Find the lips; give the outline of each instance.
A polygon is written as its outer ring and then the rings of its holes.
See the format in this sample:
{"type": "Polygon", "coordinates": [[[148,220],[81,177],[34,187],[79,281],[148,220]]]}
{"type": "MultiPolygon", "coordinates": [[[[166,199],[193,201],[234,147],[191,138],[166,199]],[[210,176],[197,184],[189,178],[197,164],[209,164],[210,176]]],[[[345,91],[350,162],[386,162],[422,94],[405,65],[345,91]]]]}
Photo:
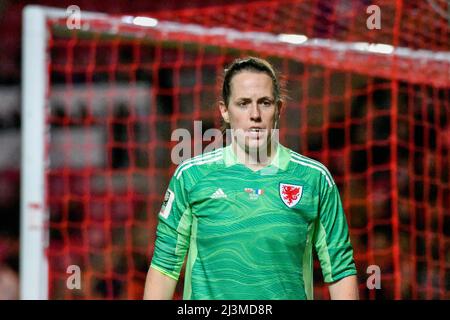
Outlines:
{"type": "Polygon", "coordinates": [[[265,131],[265,129],[261,127],[252,127],[247,130],[247,132],[249,137],[252,138],[260,138],[265,131]]]}
{"type": "Polygon", "coordinates": [[[260,127],[252,127],[250,128],[246,131],[253,132],[260,132],[264,130],[264,128],[260,127]]]}

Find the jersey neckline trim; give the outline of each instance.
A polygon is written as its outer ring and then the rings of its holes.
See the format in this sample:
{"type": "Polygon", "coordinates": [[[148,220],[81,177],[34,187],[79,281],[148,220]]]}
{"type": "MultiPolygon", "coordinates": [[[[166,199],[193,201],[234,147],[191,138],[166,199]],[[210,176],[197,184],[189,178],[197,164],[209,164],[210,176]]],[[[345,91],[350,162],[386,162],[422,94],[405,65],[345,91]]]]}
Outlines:
{"type": "MultiPolygon", "coordinates": [[[[291,159],[291,153],[289,149],[279,143],[277,143],[276,153],[272,160],[270,164],[261,170],[273,166],[278,168],[282,170],[286,170],[288,166],[291,159]]],[[[224,162],[225,166],[228,167],[233,165],[240,164],[245,165],[238,160],[236,155],[232,147],[232,144],[231,144],[223,148],[224,152],[223,154],[224,162]]]]}

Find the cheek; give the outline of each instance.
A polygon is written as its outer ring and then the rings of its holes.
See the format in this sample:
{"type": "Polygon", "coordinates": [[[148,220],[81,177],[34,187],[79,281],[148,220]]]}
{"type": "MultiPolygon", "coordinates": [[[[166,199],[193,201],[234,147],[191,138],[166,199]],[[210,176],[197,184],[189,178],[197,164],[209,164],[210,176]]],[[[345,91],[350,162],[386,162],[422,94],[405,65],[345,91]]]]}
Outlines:
{"type": "Polygon", "coordinates": [[[246,120],[246,114],[242,112],[235,112],[237,111],[231,112],[229,110],[229,115],[230,123],[233,127],[237,127],[246,120]]]}
{"type": "Polygon", "coordinates": [[[268,111],[264,114],[264,118],[265,122],[269,123],[273,123],[275,120],[276,116],[276,112],[273,110],[269,110],[271,111],[268,111]]]}

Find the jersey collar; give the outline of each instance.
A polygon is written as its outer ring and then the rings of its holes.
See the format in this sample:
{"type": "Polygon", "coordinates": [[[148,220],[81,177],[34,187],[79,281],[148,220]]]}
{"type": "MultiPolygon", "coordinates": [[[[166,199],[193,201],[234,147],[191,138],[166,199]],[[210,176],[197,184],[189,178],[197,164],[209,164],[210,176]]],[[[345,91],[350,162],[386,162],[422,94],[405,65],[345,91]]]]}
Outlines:
{"type": "MultiPolygon", "coordinates": [[[[277,145],[276,153],[269,166],[273,166],[278,168],[282,170],[286,170],[290,160],[291,156],[289,149],[280,144],[277,145]]],[[[224,148],[224,162],[226,167],[228,167],[240,163],[237,158],[234,152],[231,144],[224,148]]]]}

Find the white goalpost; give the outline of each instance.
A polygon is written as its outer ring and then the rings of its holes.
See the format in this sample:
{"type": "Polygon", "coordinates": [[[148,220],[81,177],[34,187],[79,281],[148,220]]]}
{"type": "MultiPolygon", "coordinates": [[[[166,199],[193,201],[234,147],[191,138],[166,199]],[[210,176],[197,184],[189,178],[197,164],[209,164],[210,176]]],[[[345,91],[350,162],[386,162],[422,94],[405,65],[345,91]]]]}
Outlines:
{"type": "Polygon", "coordinates": [[[48,268],[45,250],[48,244],[48,234],[45,226],[48,220],[48,215],[45,203],[44,169],[46,164],[45,151],[45,106],[48,77],[46,69],[46,12],[41,8],[34,6],[24,8],[23,17],[22,62],[22,152],[21,177],[21,207],[20,238],[20,299],[47,299],[48,294],[47,290],[48,268]]]}
{"type": "MultiPolygon", "coordinates": [[[[22,79],[21,108],[22,112],[21,169],[20,260],[20,298],[29,300],[33,299],[48,299],[48,261],[46,257],[46,250],[49,241],[48,226],[48,210],[45,200],[45,170],[48,164],[48,159],[45,148],[48,131],[45,124],[46,109],[49,80],[47,71],[48,63],[47,40],[48,36],[47,23],[47,18],[64,18],[67,14],[65,10],[33,5],[24,7],[22,19],[23,23],[22,48],[22,79]]],[[[100,18],[106,15],[98,13],[84,13],[83,16],[100,18]]]]}

